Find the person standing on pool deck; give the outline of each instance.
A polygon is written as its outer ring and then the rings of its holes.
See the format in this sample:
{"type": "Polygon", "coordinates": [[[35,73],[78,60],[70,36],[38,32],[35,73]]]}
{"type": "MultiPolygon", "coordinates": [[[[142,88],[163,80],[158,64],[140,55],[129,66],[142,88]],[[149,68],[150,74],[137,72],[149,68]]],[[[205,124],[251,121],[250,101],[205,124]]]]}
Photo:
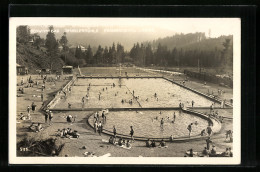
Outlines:
{"type": "Polygon", "coordinates": [[[113,128],[113,132],[115,139],[116,137],[116,133],[117,135],[116,130],[115,126],[114,125],[113,128]]]}
{"type": "Polygon", "coordinates": [[[101,121],[100,122],[98,125],[98,130],[100,137],[101,135],[102,129],[103,127],[101,121]]]}
{"type": "Polygon", "coordinates": [[[30,106],[27,107],[27,112],[30,113],[30,106]]]}
{"type": "Polygon", "coordinates": [[[97,116],[96,117],[98,121],[99,119],[99,113],[97,111],[97,116]]]}
{"type": "Polygon", "coordinates": [[[212,129],[210,125],[207,127],[207,132],[210,137],[212,133],[212,129]]]}
{"type": "Polygon", "coordinates": [[[192,124],[189,124],[187,128],[189,132],[189,138],[192,130],[192,125],[194,124],[190,123],[192,124]]]}
{"type": "Polygon", "coordinates": [[[134,133],[133,126],[130,126],[130,130],[131,128],[130,133],[132,141],[133,143],[134,141],[134,136],[133,138],[134,133]]]}
{"type": "Polygon", "coordinates": [[[49,111],[49,125],[51,125],[51,121],[53,117],[53,115],[52,111],[49,111]]]}
{"type": "Polygon", "coordinates": [[[192,109],[193,107],[195,102],[192,100],[191,104],[192,102],[192,109]]]}
{"type": "Polygon", "coordinates": [[[206,138],[207,150],[211,149],[210,148],[210,145],[212,142],[209,136],[207,140],[206,138]]]}
{"type": "Polygon", "coordinates": [[[36,109],[36,104],[35,106],[34,102],[32,102],[32,105],[31,105],[33,113],[34,113],[34,112],[36,109]]]}
{"type": "Polygon", "coordinates": [[[95,120],[94,124],[94,128],[95,134],[97,131],[97,129],[98,125],[96,120],[95,120]]]}
{"type": "Polygon", "coordinates": [[[49,112],[48,114],[49,110],[46,110],[45,117],[45,123],[47,123],[49,116],[49,112]]]}
{"type": "Polygon", "coordinates": [[[104,120],[105,115],[103,110],[102,112],[102,119],[104,120]]]}

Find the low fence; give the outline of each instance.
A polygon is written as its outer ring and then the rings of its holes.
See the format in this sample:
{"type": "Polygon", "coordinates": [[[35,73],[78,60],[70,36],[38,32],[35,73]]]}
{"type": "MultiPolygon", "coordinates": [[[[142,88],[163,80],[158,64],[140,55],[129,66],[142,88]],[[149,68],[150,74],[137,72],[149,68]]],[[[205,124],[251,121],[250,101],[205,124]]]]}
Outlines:
{"type": "Polygon", "coordinates": [[[203,73],[188,71],[190,70],[184,70],[184,74],[188,75],[187,76],[195,78],[201,80],[217,84],[221,84],[221,83],[225,84],[223,86],[227,85],[228,86],[232,88],[233,88],[233,80],[231,78],[225,77],[224,78],[218,77],[214,75],[209,74],[204,72],[203,73]]]}

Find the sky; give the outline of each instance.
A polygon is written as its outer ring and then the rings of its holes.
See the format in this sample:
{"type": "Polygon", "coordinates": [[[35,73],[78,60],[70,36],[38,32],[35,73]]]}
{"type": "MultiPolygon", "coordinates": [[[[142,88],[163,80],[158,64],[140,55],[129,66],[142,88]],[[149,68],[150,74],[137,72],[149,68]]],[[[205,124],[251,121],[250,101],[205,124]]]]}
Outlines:
{"type": "Polygon", "coordinates": [[[67,25],[78,27],[95,27],[99,26],[111,28],[110,27],[116,28],[118,26],[126,28],[134,28],[138,29],[143,27],[148,28],[147,32],[153,32],[153,28],[160,28],[165,30],[165,32],[169,31],[169,33],[175,32],[176,33],[182,33],[187,34],[185,33],[205,32],[207,37],[210,29],[211,31],[211,37],[218,37],[222,35],[236,35],[239,30],[237,27],[240,27],[240,18],[18,18],[20,19],[14,22],[18,22],[17,24],[29,25],[33,30],[35,25],[41,25],[46,27],[48,25],[60,26],[61,27],[67,25]]]}

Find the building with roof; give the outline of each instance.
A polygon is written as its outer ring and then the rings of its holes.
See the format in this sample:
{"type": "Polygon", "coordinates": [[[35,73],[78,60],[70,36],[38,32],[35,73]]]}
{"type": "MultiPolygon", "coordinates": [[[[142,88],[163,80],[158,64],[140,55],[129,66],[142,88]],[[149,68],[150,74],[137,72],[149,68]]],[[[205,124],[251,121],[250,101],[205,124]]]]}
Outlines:
{"type": "Polygon", "coordinates": [[[72,74],[73,72],[73,66],[63,66],[62,69],[63,74],[72,74]]]}
{"type": "Polygon", "coordinates": [[[28,74],[28,68],[27,68],[24,66],[17,64],[16,65],[17,75],[24,75],[28,74]]]}

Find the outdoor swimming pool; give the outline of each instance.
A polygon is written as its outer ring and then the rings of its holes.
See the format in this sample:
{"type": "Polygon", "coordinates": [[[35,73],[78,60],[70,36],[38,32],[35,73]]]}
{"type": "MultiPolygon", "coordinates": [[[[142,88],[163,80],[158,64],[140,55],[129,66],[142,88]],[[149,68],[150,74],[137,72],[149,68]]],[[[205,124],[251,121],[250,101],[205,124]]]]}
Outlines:
{"type": "MultiPolygon", "coordinates": [[[[156,108],[161,107],[178,107],[180,102],[183,103],[187,107],[191,106],[191,102],[193,99],[195,107],[209,107],[214,102],[204,97],[161,78],[144,78],[128,79],[124,78],[120,79],[116,78],[112,79],[111,78],[107,79],[101,78],[103,79],[92,78],[94,79],[84,78],[86,79],[78,78],[72,87],[71,93],[68,93],[66,98],[61,98],[54,108],[68,108],[68,103],[72,104],[71,108],[82,108],[80,107],[89,108],[141,108],[148,108],[152,107],[156,108]],[[88,93],[88,100],[85,101],[84,105],[82,105],[82,97],[85,97],[88,93]],[[140,98],[134,100],[133,96],[133,90],[135,96],[140,98]],[[91,86],[89,92],[86,91],[90,83],[91,86]],[[129,101],[132,99],[133,103],[129,105],[129,101]],[[115,87],[111,86],[114,82],[115,87]],[[156,92],[157,97],[153,96],[156,92]],[[120,102],[124,99],[124,103],[120,102]],[[99,93],[100,95],[100,101],[99,98],[99,93]]],[[[215,107],[220,106],[218,103],[215,103],[215,107]]]]}
{"type": "MultiPolygon", "coordinates": [[[[188,132],[187,128],[190,123],[195,123],[196,120],[198,123],[197,125],[193,124],[192,129],[191,136],[199,135],[202,130],[207,128],[208,124],[208,121],[204,119],[194,115],[184,113],[178,110],[165,111],[161,111],[155,110],[157,111],[111,111],[107,114],[107,118],[104,124],[104,129],[113,132],[113,126],[117,127],[116,128],[118,133],[130,136],[130,126],[133,126],[134,132],[134,136],[142,137],[157,138],[162,138],[164,137],[169,138],[172,134],[174,138],[175,137],[188,137],[188,132]],[[164,119],[163,129],[160,125],[161,118],[165,118],[164,119]],[[173,115],[175,113],[176,117],[174,123],[172,123],[173,119],[173,115]],[[154,119],[158,116],[158,120],[154,119]],[[169,120],[166,119],[169,117],[169,120]]],[[[93,126],[94,120],[93,114],[89,119],[89,123],[93,126]]]]}

